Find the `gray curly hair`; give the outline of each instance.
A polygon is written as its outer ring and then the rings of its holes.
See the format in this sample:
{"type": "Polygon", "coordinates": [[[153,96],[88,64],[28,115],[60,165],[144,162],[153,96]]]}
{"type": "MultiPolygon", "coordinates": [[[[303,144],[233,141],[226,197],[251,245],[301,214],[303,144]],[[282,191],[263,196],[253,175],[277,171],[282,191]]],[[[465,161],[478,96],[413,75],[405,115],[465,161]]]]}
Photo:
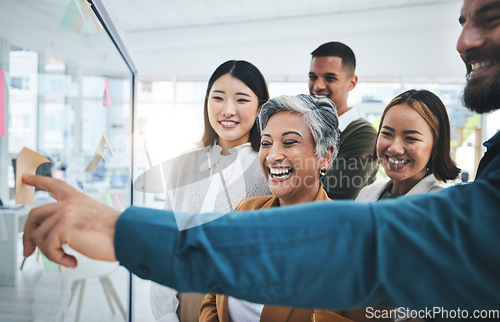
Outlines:
{"type": "Polygon", "coordinates": [[[333,102],[327,98],[322,98],[316,99],[309,95],[300,94],[295,96],[284,95],[272,98],[260,107],[258,119],[259,130],[262,132],[271,117],[275,114],[283,111],[287,112],[298,113],[302,115],[312,134],[315,144],[315,155],[319,157],[325,157],[330,146],[334,146],[334,152],[332,156],[333,161],[336,157],[338,153],[340,131],[337,110],[333,102]]]}

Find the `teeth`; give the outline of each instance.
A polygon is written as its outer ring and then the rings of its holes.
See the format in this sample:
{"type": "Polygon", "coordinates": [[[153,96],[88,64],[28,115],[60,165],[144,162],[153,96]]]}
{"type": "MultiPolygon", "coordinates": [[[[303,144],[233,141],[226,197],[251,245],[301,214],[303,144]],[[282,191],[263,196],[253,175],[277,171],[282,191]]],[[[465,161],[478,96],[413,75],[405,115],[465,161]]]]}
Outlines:
{"type": "Polygon", "coordinates": [[[289,168],[269,168],[270,174],[274,176],[281,176],[289,174],[290,170],[289,168]]]}
{"type": "Polygon", "coordinates": [[[388,159],[389,163],[396,165],[401,165],[409,162],[409,160],[408,159],[400,160],[394,158],[390,158],[390,156],[388,159]]]}
{"type": "Polygon", "coordinates": [[[234,125],[237,123],[233,121],[221,121],[221,124],[224,125],[229,126],[234,125]]]}
{"type": "Polygon", "coordinates": [[[484,68],[492,65],[496,63],[497,62],[493,60],[489,60],[487,61],[479,62],[472,64],[471,65],[472,71],[476,71],[482,68],[484,68]]]}

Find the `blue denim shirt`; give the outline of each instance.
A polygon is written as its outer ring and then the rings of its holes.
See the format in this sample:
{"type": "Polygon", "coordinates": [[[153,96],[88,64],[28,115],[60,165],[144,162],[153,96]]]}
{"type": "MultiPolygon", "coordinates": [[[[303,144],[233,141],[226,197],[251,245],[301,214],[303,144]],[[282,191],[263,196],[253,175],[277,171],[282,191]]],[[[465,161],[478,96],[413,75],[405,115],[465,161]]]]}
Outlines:
{"type": "MultiPolygon", "coordinates": [[[[206,224],[180,232],[177,228],[172,212],[134,207],[127,209],[118,219],[115,235],[116,258],[134,274],[172,287],[181,292],[193,291],[225,294],[254,302],[285,306],[334,309],[364,307],[376,304],[417,309],[432,307],[471,309],[498,308],[500,301],[500,154],[495,152],[473,183],[456,186],[431,194],[410,196],[368,204],[358,204],[352,201],[318,202],[256,211],[234,212],[206,224]]],[[[485,144],[492,150],[500,145],[500,136],[498,133],[485,144]]]]}

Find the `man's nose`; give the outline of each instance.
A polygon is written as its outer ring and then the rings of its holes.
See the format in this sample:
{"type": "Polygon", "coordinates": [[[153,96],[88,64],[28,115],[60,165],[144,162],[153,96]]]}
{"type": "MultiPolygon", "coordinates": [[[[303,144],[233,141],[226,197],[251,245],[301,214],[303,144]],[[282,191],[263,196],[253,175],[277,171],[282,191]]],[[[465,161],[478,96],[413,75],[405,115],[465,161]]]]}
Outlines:
{"type": "Polygon", "coordinates": [[[457,46],[456,47],[458,52],[462,55],[466,55],[468,51],[475,48],[479,48],[483,46],[485,41],[485,36],[482,30],[476,26],[474,22],[467,21],[463,24],[463,28],[457,42],[457,46]]]}
{"type": "Polygon", "coordinates": [[[318,78],[315,82],[314,87],[315,90],[324,90],[326,87],[326,83],[323,78],[319,77],[318,78]]]}

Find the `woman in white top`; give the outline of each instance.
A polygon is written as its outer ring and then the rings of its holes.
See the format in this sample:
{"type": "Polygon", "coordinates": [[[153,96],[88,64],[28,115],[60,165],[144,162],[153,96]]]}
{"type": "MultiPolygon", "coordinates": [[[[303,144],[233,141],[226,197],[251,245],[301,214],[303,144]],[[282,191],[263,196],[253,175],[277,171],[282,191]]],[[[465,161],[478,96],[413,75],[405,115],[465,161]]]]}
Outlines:
{"type": "Polygon", "coordinates": [[[450,125],[445,106],[436,95],[426,90],[410,90],[401,94],[392,100],[383,112],[375,149],[376,155],[390,180],[383,184],[373,184],[363,188],[357,197],[357,201],[368,202],[397,197],[408,194],[417,194],[442,189],[437,180],[445,182],[457,178],[460,170],[450,156],[450,125]]]}
{"type": "MultiPolygon", "coordinates": [[[[460,171],[450,156],[450,128],[449,119],[444,104],[436,95],[426,90],[409,90],[399,95],[392,100],[385,109],[382,115],[378,132],[374,154],[377,158],[389,178],[386,183],[374,183],[363,188],[358,195],[355,200],[361,202],[370,202],[407,195],[426,193],[444,188],[438,182],[456,179],[460,171]]],[[[342,311],[342,315],[356,321],[366,320],[366,308],[342,311]]],[[[399,314],[403,310],[396,312],[400,315],[395,321],[406,320],[406,316],[399,314]]],[[[317,318],[317,322],[329,320],[317,318]]]]}
{"type": "MultiPolygon", "coordinates": [[[[208,83],[204,106],[204,121],[205,125],[202,141],[203,147],[180,156],[163,166],[162,171],[166,181],[166,201],[165,208],[174,210],[177,223],[180,230],[186,229],[202,224],[220,217],[220,212],[231,212],[240,200],[254,196],[261,196],[269,194],[267,183],[260,170],[258,155],[260,137],[256,122],[258,107],[269,99],[266,81],[260,71],[251,62],[232,60],[224,63],[215,70],[208,83]],[[195,216],[186,216],[192,212],[196,212],[195,216]]],[[[175,290],[156,284],[152,284],[151,293],[151,301],[154,317],[162,321],[177,321],[176,311],[179,303],[175,290]]],[[[198,314],[203,294],[188,293],[179,295],[180,303],[178,314],[182,321],[198,321],[198,314]]]]}

